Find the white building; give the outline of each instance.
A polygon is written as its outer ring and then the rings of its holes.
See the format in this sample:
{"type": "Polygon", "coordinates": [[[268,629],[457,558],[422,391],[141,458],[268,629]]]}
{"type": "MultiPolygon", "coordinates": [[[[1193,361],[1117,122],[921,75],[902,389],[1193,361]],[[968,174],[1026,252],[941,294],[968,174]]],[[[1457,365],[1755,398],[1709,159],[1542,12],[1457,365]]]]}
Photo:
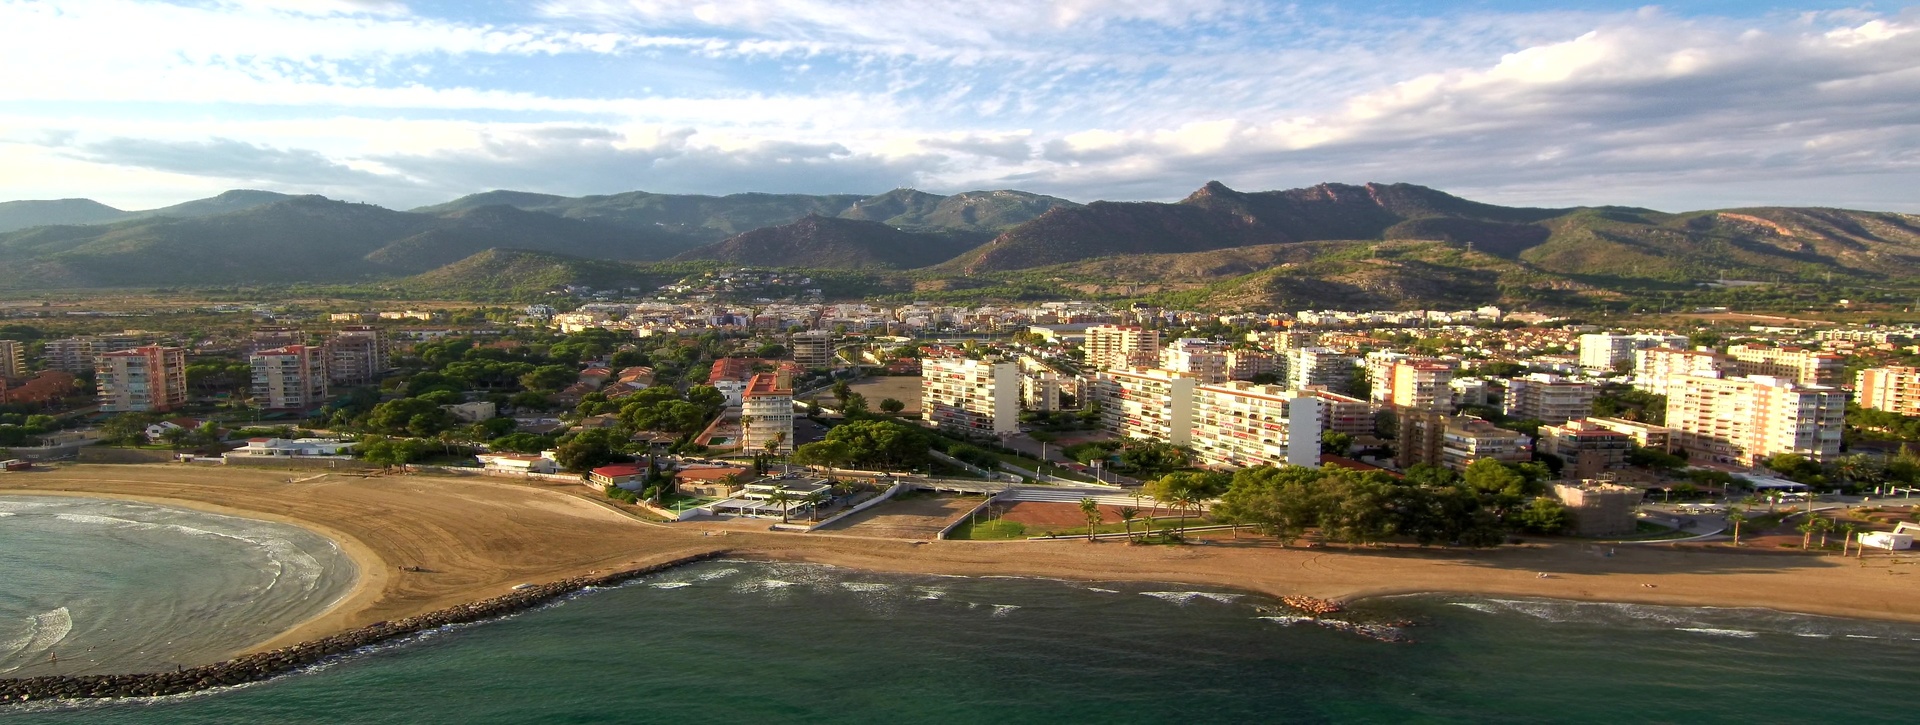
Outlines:
{"type": "Polygon", "coordinates": [[[1089,389],[1091,400],[1100,406],[1102,424],[1105,429],[1123,437],[1161,441],[1186,446],[1191,440],[1194,393],[1197,381],[1189,376],[1165,371],[1136,369],[1099,372],[1089,389]]]}
{"type": "Polygon", "coordinates": [[[1648,334],[1596,333],[1581,335],[1579,339],[1580,365],[1585,368],[1598,369],[1610,369],[1616,364],[1633,360],[1635,350],[1663,347],[1684,348],[1688,343],[1688,338],[1678,335],[1648,334]]]}
{"type": "Polygon", "coordinates": [[[793,392],[790,387],[781,386],[778,375],[761,373],[753,376],[744,392],[741,416],[742,452],[753,453],[768,451],[770,442],[774,451],[791,452],[793,448],[793,392]]]}
{"type": "Polygon", "coordinates": [[[1199,339],[1181,338],[1159,352],[1159,369],[1190,375],[1202,383],[1220,383],[1229,379],[1228,355],[1225,346],[1199,339]]]}
{"type": "Polygon", "coordinates": [[[1350,392],[1355,365],[1355,357],[1327,348],[1305,347],[1285,350],[1285,372],[1282,382],[1287,387],[1300,390],[1315,386],[1323,386],[1330,391],[1343,394],[1350,392]]]}
{"type": "Polygon", "coordinates": [[[1016,362],[959,358],[922,359],[922,419],[943,429],[976,435],[1003,435],[1017,432],[1024,375],[1016,362]]]}
{"type": "Polygon", "coordinates": [[[1839,454],[1847,393],[1832,387],[1802,385],[1786,379],[1764,376],[1729,378],[1683,376],[1675,379],[1667,404],[1665,425],[1670,428],[1673,445],[1690,453],[1694,461],[1713,461],[1746,466],[1758,465],[1774,454],[1796,453],[1817,461],[1828,461],[1839,454]]]}
{"type": "Polygon", "coordinates": [[[793,358],[797,364],[806,369],[827,368],[832,367],[834,359],[834,336],[831,330],[810,330],[792,334],[789,338],[789,345],[793,358]]]}
{"type": "Polygon", "coordinates": [[[1220,468],[1239,468],[1262,465],[1290,465],[1316,467],[1319,463],[1322,414],[1321,400],[1311,394],[1288,390],[1283,387],[1236,381],[1220,384],[1195,386],[1190,444],[1203,465],[1220,468]]]}
{"type": "Polygon", "coordinates": [[[1162,331],[1137,326],[1097,325],[1086,329],[1085,351],[1087,364],[1094,369],[1119,369],[1136,367],[1147,368],[1157,364],[1162,341],[1162,331]]]}
{"type": "Polygon", "coordinates": [[[328,395],[327,355],[321,347],[296,344],[258,351],[249,357],[252,373],[251,393],[255,404],[264,409],[275,410],[305,410],[324,404],[328,395]]]}

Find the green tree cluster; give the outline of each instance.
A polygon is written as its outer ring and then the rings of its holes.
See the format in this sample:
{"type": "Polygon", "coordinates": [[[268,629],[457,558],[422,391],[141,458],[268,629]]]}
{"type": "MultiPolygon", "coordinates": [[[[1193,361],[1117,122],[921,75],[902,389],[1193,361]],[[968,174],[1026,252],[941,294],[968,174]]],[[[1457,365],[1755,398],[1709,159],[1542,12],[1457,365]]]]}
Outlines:
{"type": "Polygon", "coordinates": [[[1390,538],[1407,537],[1423,545],[1448,544],[1481,547],[1498,545],[1509,532],[1559,533],[1568,523],[1567,511],[1555,500],[1544,496],[1544,469],[1532,464],[1513,466],[1488,459],[1470,465],[1464,475],[1429,466],[1413,466],[1400,481],[1378,471],[1358,472],[1345,469],[1261,466],[1237,471],[1212,513],[1223,521],[1252,526],[1289,544],[1315,528],[1325,541],[1369,546],[1390,538]]]}

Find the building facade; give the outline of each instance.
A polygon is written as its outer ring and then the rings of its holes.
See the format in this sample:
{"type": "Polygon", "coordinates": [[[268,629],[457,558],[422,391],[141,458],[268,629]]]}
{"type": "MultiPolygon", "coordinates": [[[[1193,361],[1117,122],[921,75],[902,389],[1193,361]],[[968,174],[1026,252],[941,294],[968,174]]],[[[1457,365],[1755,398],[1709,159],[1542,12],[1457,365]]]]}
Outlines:
{"type": "Polygon", "coordinates": [[[1674,446],[1689,453],[1696,460],[1755,466],[1774,454],[1797,453],[1817,461],[1830,460],[1839,454],[1847,393],[1832,387],[1802,385],[1786,379],[1764,376],[1750,376],[1742,378],[1680,377],[1667,401],[1666,426],[1672,429],[1674,446]]]}
{"type": "Polygon", "coordinates": [[[187,399],[185,350],[177,347],[155,346],[143,346],[101,354],[94,368],[100,397],[100,411],[106,413],[139,412],[165,412],[183,406],[187,399]]]}
{"type": "Polygon", "coordinates": [[[945,430],[984,436],[1010,434],[1018,431],[1020,402],[1024,377],[1016,362],[959,358],[922,359],[922,419],[945,430]]]}
{"type": "Polygon", "coordinates": [[[1219,468],[1239,468],[1262,465],[1289,465],[1317,467],[1320,453],[1321,401],[1314,396],[1276,386],[1236,381],[1195,387],[1193,395],[1192,426],[1189,442],[1202,465],[1219,468]]]}
{"type": "Polygon", "coordinates": [[[1568,421],[1587,417],[1592,411],[1592,403],[1596,392],[1589,383],[1571,381],[1556,375],[1537,373],[1509,381],[1503,411],[1510,419],[1534,419],[1550,425],[1557,425],[1568,421]]]}
{"type": "Polygon", "coordinates": [[[789,345],[794,361],[804,369],[832,368],[834,356],[834,336],[831,330],[809,330],[789,335],[789,345]]]}
{"type": "Polygon", "coordinates": [[[1122,437],[1153,440],[1187,446],[1191,441],[1194,393],[1197,382],[1194,378],[1176,373],[1152,370],[1115,370],[1099,373],[1089,388],[1089,395],[1100,407],[1102,424],[1105,429],[1122,437]]]}
{"type": "Polygon", "coordinates": [[[299,344],[259,351],[249,356],[252,373],[251,393],[255,406],[271,410],[304,410],[317,407],[327,401],[329,382],[326,366],[327,358],[324,348],[299,344]]]}
{"type": "Polygon", "coordinates": [[[342,385],[365,385],[375,383],[390,371],[390,343],[379,329],[371,326],[351,326],[340,328],[325,344],[327,374],[331,383],[342,385]]]}
{"type": "Polygon", "coordinates": [[[1159,352],[1159,369],[1186,374],[1193,377],[1202,384],[1212,384],[1224,382],[1229,379],[1228,355],[1224,346],[1199,339],[1182,338],[1159,352]]]}
{"type": "Polygon", "coordinates": [[[1672,430],[1668,427],[1623,419],[1603,417],[1591,417],[1584,419],[1586,423],[1627,435],[1636,447],[1656,449],[1665,452],[1672,452],[1673,448],[1672,430]]]}
{"type": "Polygon", "coordinates": [[[1863,370],[1856,376],[1855,393],[1857,403],[1864,408],[1895,413],[1907,416],[1920,416],[1920,368],[1897,366],[1863,370]]]}
{"type": "Polygon", "coordinates": [[[1714,352],[1662,347],[1634,351],[1635,369],[1634,387],[1653,394],[1671,396],[1676,380],[1683,377],[1711,377],[1734,374],[1737,369],[1731,359],[1714,352]]]}
{"type": "Polygon", "coordinates": [[[1137,367],[1148,368],[1157,364],[1162,342],[1162,331],[1129,325],[1097,325],[1087,328],[1084,346],[1087,364],[1094,369],[1121,369],[1137,367]]]}
{"type": "Polygon", "coordinates": [[[1629,435],[1583,420],[1574,420],[1560,424],[1544,425],[1539,428],[1535,449],[1542,453],[1552,454],[1562,460],[1561,477],[1577,480],[1595,478],[1606,472],[1624,468],[1633,442],[1629,435]]]}
{"type": "Polygon", "coordinates": [[[781,384],[779,375],[763,373],[752,376],[742,395],[741,427],[742,452],[753,453],[768,451],[791,452],[793,448],[793,430],[794,414],[792,389],[781,384]]]}
{"type": "Polygon", "coordinates": [[[1633,361],[1635,350],[1663,347],[1684,348],[1688,343],[1688,338],[1678,335],[1646,334],[1594,333],[1581,335],[1579,339],[1580,364],[1583,368],[1600,369],[1609,369],[1618,364],[1633,361]]]}
{"type": "Polygon", "coordinates": [[[1355,357],[1328,348],[1307,347],[1287,349],[1284,354],[1285,368],[1282,383],[1296,390],[1303,390],[1319,386],[1334,393],[1349,394],[1355,366],[1355,357]]]}
{"type": "Polygon", "coordinates": [[[1781,378],[1808,385],[1836,386],[1843,382],[1845,357],[1837,354],[1795,347],[1769,347],[1741,344],[1728,347],[1726,355],[1737,363],[1740,374],[1750,376],[1765,376],[1781,378]]]}
{"type": "Polygon", "coordinates": [[[21,342],[12,340],[0,340],[0,378],[22,378],[26,377],[25,344],[21,342]]]}

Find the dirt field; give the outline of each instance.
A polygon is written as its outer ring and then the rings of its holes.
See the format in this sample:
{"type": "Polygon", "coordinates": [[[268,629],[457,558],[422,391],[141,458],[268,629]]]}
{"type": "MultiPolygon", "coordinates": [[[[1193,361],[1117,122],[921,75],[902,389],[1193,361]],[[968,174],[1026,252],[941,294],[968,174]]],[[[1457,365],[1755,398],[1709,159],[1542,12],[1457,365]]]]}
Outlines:
{"type": "Polygon", "coordinates": [[[962,499],[914,498],[881,508],[830,533],[798,534],[644,522],[575,484],[542,486],[443,476],[371,477],[333,474],[298,484],[292,472],[157,465],[64,465],[49,471],[0,475],[0,495],[30,494],[122,497],[296,524],[332,538],[360,564],[362,578],[337,608],[261,646],[266,648],[506,593],[517,583],[552,581],[592,571],[617,570],[721,549],[737,556],[812,562],[880,571],[958,575],[1019,575],[1082,580],[1130,580],[1233,587],[1277,596],[1295,594],[1337,599],[1415,592],[1454,592],[1673,605],[1750,606],[1820,614],[1920,621],[1912,574],[1920,571],[1920,557],[1871,554],[1865,560],[1757,547],[1734,549],[1721,545],[1620,545],[1611,557],[1608,548],[1570,542],[1468,550],[1391,546],[1367,549],[1284,548],[1269,537],[1219,535],[1190,546],[1131,546],[1121,542],[1051,541],[929,541],[932,532],[972,504],[962,499]]]}
{"type": "Polygon", "coordinates": [[[889,501],[820,529],[820,531],[849,535],[899,539],[931,540],[950,523],[969,512],[981,502],[980,497],[942,496],[914,496],[905,500],[889,501]]]}
{"type": "MultiPolygon", "coordinates": [[[[870,410],[879,413],[879,403],[886,398],[896,398],[906,405],[901,415],[908,417],[916,417],[920,414],[921,388],[921,378],[917,376],[869,376],[849,385],[852,390],[865,396],[870,410]]],[[[828,390],[814,398],[820,405],[830,407],[837,404],[828,390]]]]}

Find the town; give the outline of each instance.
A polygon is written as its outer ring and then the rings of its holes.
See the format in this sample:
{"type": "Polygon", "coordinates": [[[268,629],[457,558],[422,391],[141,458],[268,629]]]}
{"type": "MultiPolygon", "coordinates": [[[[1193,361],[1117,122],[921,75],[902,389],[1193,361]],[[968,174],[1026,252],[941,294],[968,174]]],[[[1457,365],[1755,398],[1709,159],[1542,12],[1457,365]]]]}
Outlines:
{"type": "Polygon", "coordinates": [[[267,305],[207,308],[197,331],[99,330],[141,316],[10,307],[0,346],[0,455],[13,469],[72,460],[496,476],[558,485],[581,484],[639,517],[801,531],[849,529],[915,538],[1115,538],[1178,541],[1244,526],[1291,541],[1492,546],[1525,535],[1604,541],[1730,540],[1736,547],[1769,536],[1792,544],[1905,550],[1914,531],[1908,499],[1920,477],[1920,454],[1904,444],[1920,434],[1920,327],[1837,323],[1700,310],[1683,329],[1656,329],[1497,309],[1227,314],[1070,301],[980,306],[820,302],[807,277],[742,268],[645,291],[557,290],[554,301],[518,309],[276,310],[267,305]],[[785,301],[750,296],[775,288],[785,301]]]}

